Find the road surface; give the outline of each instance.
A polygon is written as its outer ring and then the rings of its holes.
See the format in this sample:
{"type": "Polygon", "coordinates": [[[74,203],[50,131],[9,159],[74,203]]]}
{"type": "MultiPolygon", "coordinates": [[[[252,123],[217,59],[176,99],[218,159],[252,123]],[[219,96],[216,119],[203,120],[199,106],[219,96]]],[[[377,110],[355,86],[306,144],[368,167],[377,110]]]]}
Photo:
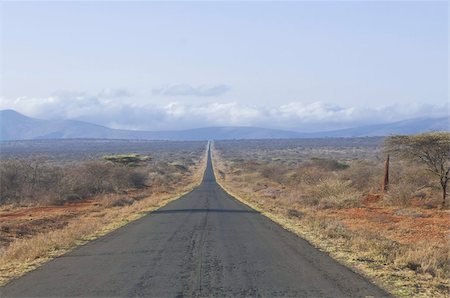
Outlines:
{"type": "Polygon", "coordinates": [[[216,183],[209,157],[203,183],[190,193],[158,210],[113,232],[52,261],[1,288],[0,297],[21,296],[90,296],[144,296],[148,297],[219,296],[254,296],[343,297],[388,296],[388,294],[354,272],[339,264],[323,253],[314,248],[304,240],[285,230],[270,220],[231,197],[216,183]]]}

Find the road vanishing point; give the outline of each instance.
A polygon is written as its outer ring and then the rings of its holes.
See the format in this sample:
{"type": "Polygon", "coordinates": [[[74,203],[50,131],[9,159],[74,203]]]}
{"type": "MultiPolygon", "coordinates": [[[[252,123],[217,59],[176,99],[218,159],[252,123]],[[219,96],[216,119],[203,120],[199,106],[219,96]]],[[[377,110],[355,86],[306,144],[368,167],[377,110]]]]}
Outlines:
{"type": "Polygon", "coordinates": [[[260,297],[385,297],[389,294],[358,274],[337,262],[302,239],[232,197],[216,183],[209,152],[206,170],[201,185],[179,199],[131,223],[49,262],[35,270],[11,282],[0,289],[0,297],[49,297],[80,296],[84,297],[113,296],[127,297],[132,296],[159,297],[260,297]]]}

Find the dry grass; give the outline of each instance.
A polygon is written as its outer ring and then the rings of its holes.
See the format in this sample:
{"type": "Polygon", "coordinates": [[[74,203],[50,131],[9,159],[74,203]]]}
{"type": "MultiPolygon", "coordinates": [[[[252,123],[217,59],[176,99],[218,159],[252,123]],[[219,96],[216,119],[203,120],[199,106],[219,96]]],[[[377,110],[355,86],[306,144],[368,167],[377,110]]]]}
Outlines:
{"type": "Polygon", "coordinates": [[[201,182],[206,165],[206,154],[204,154],[199,163],[186,169],[183,175],[172,180],[171,189],[162,191],[157,188],[138,190],[132,190],[122,194],[114,193],[99,195],[87,201],[61,206],[37,207],[17,207],[13,205],[3,206],[0,210],[0,232],[4,234],[12,231],[17,226],[25,223],[27,233],[15,233],[12,241],[3,242],[0,251],[0,285],[37,267],[51,259],[64,253],[75,247],[105,234],[143,216],[149,212],[161,207],[191,190],[201,182]],[[58,222],[60,226],[52,225],[48,231],[37,234],[31,225],[50,219],[60,218],[64,223],[58,222]],[[69,218],[60,215],[72,214],[69,218]]]}
{"type": "MultiPolygon", "coordinates": [[[[281,176],[274,179],[268,174],[265,162],[254,162],[250,159],[243,158],[235,152],[231,155],[226,152],[215,149],[213,153],[214,169],[219,182],[232,195],[309,241],[341,262],[363,273],[395,295],[409,297],[447,297],[449,289],[449,258],[448,233],[450,226],[449,210],[436,209],[436,190],[430,186],[430,180],[425,176],[410,178],[413,173],[424,175],[422,169],[400,171],[392,175],[395,182],[391,193],[383,198],[370,193],[379,187],[381,168],[372,161],[355,161],[349,168],[330,170],[329,163],[324,167],[315,165],[309,162],[289,165],[279,163],[276,175],[281,176]],[[409,192],[401,199],[395,188],[404,189],[406,185],[409,192]],[[426,193],[419,196],[421,190],[426,193]]],[[[266,152],[270,157],[273,152],[266,152]]]]}
{"type": "Polygon", "coordinates": [[[343,182],[337,179],[329,178],[320,181],[314,185],[309,184],[305,186],[304,191],[303,203],[321,208],[334,208],[355,207],[361,205],[361,193],[355,190],[351,186],[351,181],[347,181],[343,182]]]}

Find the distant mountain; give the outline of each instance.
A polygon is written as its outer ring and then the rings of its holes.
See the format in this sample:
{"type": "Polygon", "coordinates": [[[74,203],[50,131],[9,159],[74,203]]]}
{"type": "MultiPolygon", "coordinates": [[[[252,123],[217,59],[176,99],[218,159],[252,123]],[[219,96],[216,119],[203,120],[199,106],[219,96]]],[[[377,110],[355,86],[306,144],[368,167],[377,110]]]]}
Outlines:
{"type": "Polygon", "coordinates": [[[441,131],[450,131],[450,117],[442,117],[440,118],[418,118],[383,124],[370,125],[346,129],[303,134],[302,137],[360,137],[383,136],[394,134],[402,134],[404,135],[422,133],[420,132],[441,131]]]}
{"type": "Polygon", "coordinates": [[[28,117],[13,110],[1,110],[0,115],[0,140],[48,139],[88,138],[105,139],[133,139],[166,140],[197,140],[220,139],[257,139],[280,138],[304,138],[327,137],[348,137],[381,136],[392,134],[412,134],[421,132],[449,130],[449,118],[430,118],[414,119],[385,124],[380,124],[340,130],[311,133],[302,133],[291,131],[253,127],[211,127],[174,131],[139,131],[112,129],[107,127],[75,120],[45,120],[28,117]]]}
{"type": "Polygon", "coordinates": [[[47,120],[37,119],[25,116],[13,110],[2,110],[0,113],[0,140],[48,139],[88,138],[123,139],[143,139],[166,140],[197,140],[220,139],[247,139],[270,138],[297,138],[299,133],[281,130],[251,127],[211,127],[185,130],[175,131],[138,131],[113,129],[98,125],[80,121],[72,120],[47,120]]]}

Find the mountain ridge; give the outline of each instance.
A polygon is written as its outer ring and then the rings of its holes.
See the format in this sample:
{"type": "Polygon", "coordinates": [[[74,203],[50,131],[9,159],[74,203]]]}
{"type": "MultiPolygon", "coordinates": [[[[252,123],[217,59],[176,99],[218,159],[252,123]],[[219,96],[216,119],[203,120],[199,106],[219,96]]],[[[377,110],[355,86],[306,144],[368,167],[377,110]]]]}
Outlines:
{"type": "Polygon", "coordinates": [[[430,131],[449,131],[449,117],[431,118],[416,118],[388,123],[363,126],[338,130],[304,133],[287,130],[245,126],[227,126],[207,127],[183,130],[149,131],[143,131],[115,129],[100,125],[76,120],[46,120],[29,117],[13,110],[0,110],[0,140],[59,139],[79,138],[130,139],[165,140],[197,140],[220,139],[257,139],[334,137],[350,137],[383,136],[391,134],[412,134],[430,131]]]}

